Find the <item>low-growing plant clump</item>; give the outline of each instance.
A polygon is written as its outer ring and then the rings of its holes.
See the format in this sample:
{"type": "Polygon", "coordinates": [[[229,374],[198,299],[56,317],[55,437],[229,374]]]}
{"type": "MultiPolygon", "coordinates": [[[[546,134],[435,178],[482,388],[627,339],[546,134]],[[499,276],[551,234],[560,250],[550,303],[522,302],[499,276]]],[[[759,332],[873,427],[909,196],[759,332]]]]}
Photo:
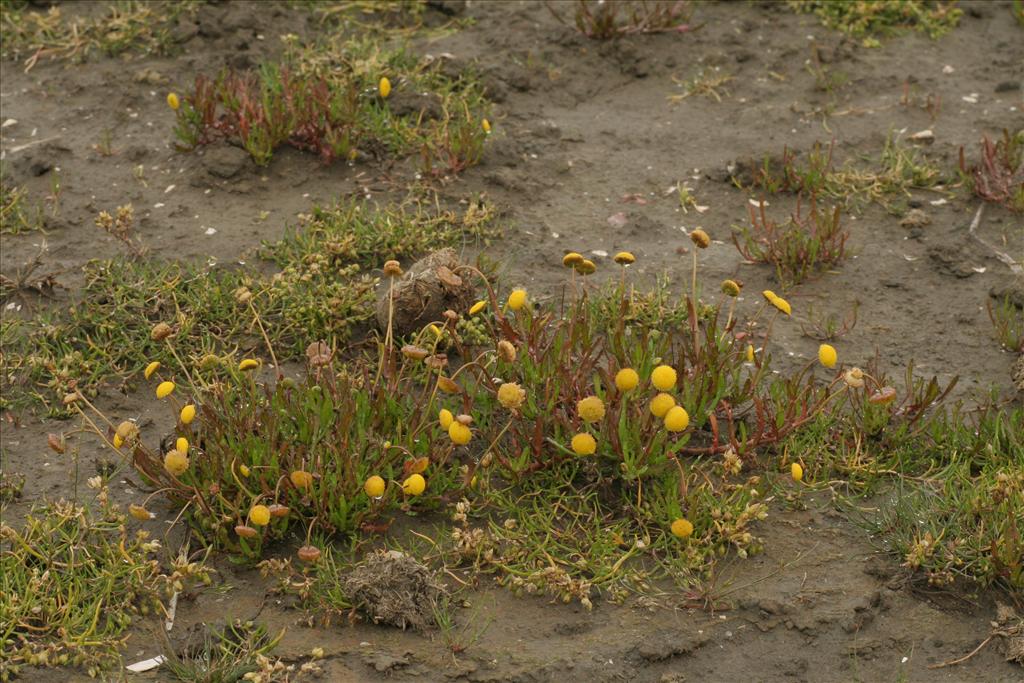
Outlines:
{"type": "Polygon", "coordinates": [[[280,63],[269,62],[247,72],[223,71],[214,76],[199,74],[191,91],[181,97],[171,92],[167,103],[177,112],[176,136],[184,149],[192,149],[221,140],[240,143],[258,165],[266,165],[283,143],[316,154],[324,162],[419,154],[424,172],[457,173],[481,160],[485,141],[490,132],[487,101],[480,86],[469,73],[453,78],[444,74],[437,63],[420,60],[403,49],[384,51],[373,40],[347,41],[340,47],[302,44],[295,35],[286,38],[286,54],[280,63]]]}
{"type": "MultiPolygon", "coordinates": [[[[311,335],[338,346],[372,318],[375,280],[370,270],[380,249],[407,256],[466,240],[481,241],[496,233],[494,208],[484,202],[471,202],[464,211],[427,210],[410,206],[371,209],[362,202],[352,201],[313,210],[281,242],[264,245],[261,254],[282,269],[270,277],[251,269],[201,268],[143,260],[94,261],[86,265],[82,301],[66,311],[27,319],[5,314],[0,326],[4,395],[0,405],[22,407],[40,403],[56,414],[64,411],[60,401],[71,390],[93,395],[104,380],[135,376],[152,360],[186,371],[198,387],[226,374],[235,354],[272,344],[282,360],[301,359],[311,335]],[[167,329],[156,334],[153,327],[161,321],[167,329]]],[[[132,237],[132,249],[140,248],[132,237]]]]}
{"type": "Polygon", "coordinates": [[[980,160],[974,165],[969,167],[966,161],[964,149],[960,148],[960,159],[959,163],[961,175],[976,195],[986,201],[1000,204],[1016,212],[1024,212],[1024,129],[1011,134],[1008,130],[1004,130],[1001,138],[993,142],[987,136],[983,136],[980,146],[980,160]]]}
{"type": "Polygon", "coordinates": [[[788,5],[800,12],[813,13],[827,26],[864,39],[865,45],[878,46],[877,37],[889,35],[902,30],[915,30],[925,33],[932,39],[939,38],[957,26],[963,13],[955,0],[948,2],[929,0],[881,0],[842,2],[830,2],[826,0],[789,0],[788,5]]]}

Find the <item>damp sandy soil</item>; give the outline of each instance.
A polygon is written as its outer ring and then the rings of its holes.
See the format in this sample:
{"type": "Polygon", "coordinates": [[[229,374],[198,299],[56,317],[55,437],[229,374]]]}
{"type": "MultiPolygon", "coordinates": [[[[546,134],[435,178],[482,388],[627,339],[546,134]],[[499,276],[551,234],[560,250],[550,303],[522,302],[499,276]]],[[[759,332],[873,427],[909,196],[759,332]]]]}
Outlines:
{"type": "MultiPolygon", "coordinates": [[[[559,260],[568,249],[601,257],[625,248],[635,253],[641,282],[665,274],[684,287],[689,265],[684,232],[701,225],[716,243],[702,255],[707,281],[737,276],[753,293],[772,283],[768,268],[744,263],[730,243],[730,228],[747,220],[747,196],[729,181],[729,166],[834,139],[840,160],[877,155],[890,131],[935,133],[926,154],[953,175],[960,146],[974,151],[981,136],[1021,124],[1024,36],[1004,2],[966,3],[960,27],[935,42],[917,33],[888,38],[879,49],[866,49],[808,17],[768,3],[701,4],[693,17],[700,30],[593,42],[560,24],[537,2],[472,2],[463,11],[471,26],[416,44],[417,51],[476,66],[496,103],[495,127],[482,164],[437,185],[452,203],[484,193],[503,209],[504,236],[490,251],[507,283],[525,285],[537,298],[558,297],[564,279],[559,260]],[[682,90],[672,78],[689,79],[703,68],[732,76],[721,101],[697,96],[671,102],[682,90]],[[806,65],[813,52],[849,82],[832,94],[819,91],[806,65]],[[908,78],[916,94],[942,100],[939,115],[900,102],[908,78]],[[682,212],[672,188],[685,181],[706,211],[682,212]]],[[[326,649],[324,681],[400,679],[498,681],[901,681],[1012,681],[1023,675],[990,647],[959,666],[930,670],[929,665],[966,655],[985,639],[998,595],[961,588],[931,593],[906,580],[903,569],[821,494],[803,512],[778,508],[758,529],[766,552],[722,566],[713,603],[671,589],[616,605],[598,599],[592,612],[535,597],[518,598],[483,580],[459,615],[488,625],[479,640],[454,658],[439,636],[364,625],[304,626],[302,614],[269,593],[271,582],[222,562],[217,586],[179,604],[177,629],[229,615],[289,627],[277,655],[298,658],[317,645],[326,649]]],[[[382,203],[402,196],[417,173],[413,162],[322,166],[301,152],[283,151],[263,170],[229,146],[186,155],[173,150],[165,92],[185,89],[197,72],[255,64],[280,52],[280,34],[310,35],[317,27],[306,15],[269,3],[228,2],[201,6],[194,23],[179,27],[184,53],[176,58],[94,59],[82,65],[42,62],[26,73],[16,62],[3,61],[2,104],[4,168],[35,196],[46,196],[57,173],[63,189],[45,234],[3,235],[0,271],[10,276],[37,252],[45,236],[44,266],[62,286],[51,299],[19,298],[5,316],[74,302],[85,261],[118,253],[119,246],[91,224],[98,211],[133,202],[141,236],[156,257],[225,264],[254,260],[260,240],[275,239],[313,205],[351,194],[382,203]],[[111,157],[93,150],[113,130],[111,157]],[[145,185],[132,173],[143,165],[145,185]]],[[[979,203],[961,192],[921,191],[902,198],[902,209],[923,209],[931,223],[913,232],[877,205],[849,217],[851,260],[792,292],[793,308],[843,314],[859,303],[859,322],[840,344],[848,362],[865,365],[877,353],[890,371],[914,361],[920,374],[960,378],[959,395],[1008,389],[1011,358],[993,341],[984,307],[990,291],[1014,285],[1012,273],[987,244],[1018,258],[1024,253],[1024,222],[999,206],[985,206],[973,237],[968,232],[979,203]]],[[[27,475],[23,498],[5,511],[5,522],[18,519],[33,502],[73,494],[69,465],[46,450],[45,433],[74,428],[23,414],[3,416],[3,469],[27,475]]],[[[812,357],[817,344],[795,324],[776,329],[777,343],[796,361],[812,357]]],[[[154,409],[148,397],[105,391],[104,407],[144,418],[154,409]]],[[[135,631],[124,657],[132,662],[160,651],[150,631],[135,631]]],[[[72,435],[88,473],[102,456],[85,439],[72,435]]],[[[113,493],[127,499],[140,485],[128,474],[113,493]]],[[[75,680],[74,673],[30,673],[26,680],[75,680]]],[[[771,200],[779,218],[793,208],[782,195],[771,200]]],[[[431,8],[426,19],[440,25],[448,18],[431,8]]]]}

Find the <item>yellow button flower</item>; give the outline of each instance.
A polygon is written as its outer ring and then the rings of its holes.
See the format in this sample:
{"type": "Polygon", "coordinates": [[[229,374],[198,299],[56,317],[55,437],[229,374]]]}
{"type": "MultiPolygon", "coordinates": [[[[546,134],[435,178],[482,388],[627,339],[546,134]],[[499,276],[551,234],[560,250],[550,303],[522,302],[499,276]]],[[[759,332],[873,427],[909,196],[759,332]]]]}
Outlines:
{"type": "Polygon", "coordinates": [[[378,90],[382,98],[387,98],[391,92],[392,88],[390,81],[387,77],[382,77],[379,82],[378,90]]]}
{"type": "Polygon", "coordinates": [[[186,454],[177,450],[171,450],[165,455],[164,462],[164,466],[165,470],[174,476],[179,476],[185,472],[189,466],[189,460],[186,454]]]}
{"type": "Polygon", "coordinates": [[[634,263],[636,259],[634,255],[630,252],[626,251],[623,251],[616,254],[613,258],[615,262],[621,265],[629,265],[634,263]]]}
{"type": "Polygon", "coordinates": [[[196,415],[196,407],[192,404],[188,404],[181,409],[179,418],[182,424],[189,425],[194,419],[196,415]]]}
{"type": "Polygon", "coordinates": [[[257,526],[265,526],[270,523],[271,515],[269,508],[264,505],[259,504],[252,506],[249,512],[249,519],[251,523],[257,526]]]}
{"type": "Polygon", "coordinates": [[[754,348],[752,345],[748,344],[746,348],[745,353],[746,361],[752,363],[755,359],[754,348]]]}
{"type": "Polygon", "coordinates": [[[562,262],[563,266],[568,267],[573,267],[583,262],[584,258],[582,255],[576,252],[569,252],[563,257],[562,262]]]}
{"type": "Polygon", "coordinates": [[[771,302],[774,307],[783,313],[788,316],[791,315],[791,306],[786,300],[781,297],[776,296],[771,302]]]}
{"type": "Polygon", "coordinates": [[[517,383],[509,382],[501,385],[498,390],[497,395],[500,404],[508,410],[515,410],[521,407],[526,398],[526,391],[517,383]]]}
{"type": "Polygon", "coordinates": [[[698,248],[705,249],[710,245],[710,237],[703,229],[697,228],[690,233],[690,239],[698,248]]]}
{"type": "Polygon", "coordinates": [[[671,523],[671,531],[673,535],[679,538],[687,538],[691,536],[694,530],[693,524],[688,520],[684,518],[678,518],[671,523]]]}
{"type": "Polygon", "coordinates": [[[426,484],[424,477],[419,474],[412,474],[402,483],[403,492],[408,495],[417,496],[424,492],[426,484]]]}
{"type": "Polygon", "coordinates": [[[633,390],[639,385],[639,375],[633,368],[624,368],[619,370],[614,379],[615,385],[619,391],[626,392],[633,390]]]}
{"type": "Polygon", "coordinates": [[[380,498],[384,494],[386,487],[386,483],[384,479],[377,475],[373,475],[368,478],[364,484],[364,490],[369,497],[373,498],[380,498]]]}
{"type": "Polygon", "coordinates": [[[480,300],[473,304],[473,305],[469,310],[469,315],[474,315],[480,312],[486,307],[487,303],[485,300],[480,300]]]}
{"type": "Polygon", "coordinates": [[[176,449],[183,453],[188,453],[189,448],[189,444],[188,440],[184,437],[178,437],[176,441],[176,449]]]}
{"type": "Polygon", "coordinates": [[[796,481],[802,481],[804,475],[802,466],[798,463],[795,462],[791,464],[791,474],[792,478],[796,481]]]}
{"type": "Polygon", "coordinates": [[[145,507],[134,504],[129,504],[129,512],[132,517],[140,521],[148,521],[154,517],[145,507]]]}
{"type": "Polygon", "coordinates": [[[685,430],[689,423],[689,416],[687,412],[683,407],[677,405],[670,408],[667,412],[664,418],[664,422],[666,429],[672,432],[679,432],[685,430]]]}
{"type": "Polygon", "coordinates": [[[311,473],[300,470],[292,471],[289,477],[290,481],[296,488],[303,489],[307,489],[311,487],[313,482],[313,477],[311,473]]]}
{"type": "Polygon", "coordinates": [[[454,415],[448,410],[442,408],[439,412],[439,423],[442,429],[448,430],[450,426],[454,421],[454,415]]]}
{"type": "Polygon", "coordinates": [[[587,456],[596,453],[596,441],[593,436],[587,433],[580,433],[573,436],[571,443],[572,450],[579,456],[587,456]]]}
{"type": "Polygon", "coordinates": [[[246,465],[243,464],[239,466],[239,470],[240,474],[244,477],[248,477],[251,473],[250,468],[246,465]]]}
{"type": "Polygon", "coordinates": [[[726,279],[721,283],[721,291],[728,296],[733,297],[737,297],[740,293],[742,288],[740,284],[734,280],[726,279]]]}
{"type": "Polygon", "coordinates": [[[469,443],[472,437],[472,433],[470,427],[456,420],[452,422],[448,429],[449,436],[452,442],[457,445],[465,445],[469,443]]]}
{"type": "Polygon", "coordinates": [[[258,368],[260,364],[259,360],[247,358],[242,360],[239,364],[238,369],[239,371],[246,372],[258,368]]]}
{"type": "Polygon", "coordinates": [[[664,418],[670,409],[675,406],[675,401],[674,397],[666,393],[659,393],[650,401],[650,411],[655,417],[664,418]]]}
{"type": "Polygon", "coordinates": [[[666,365],[657,366],[652,372],[651,377],[652,384],[660,391],[667,391],[675,387],[677,382],[677,374],[674,368],[666,365]]]}
{"type": "Polygon", "coordinates": [[[596,396],[589,396],[579,401],[577,405],[577,409],[579,417],[586,422],[591,423],[600,421],[605,416],[605,407],[602,400],[596,396]]]}
{"type": "Polygon", "coordinates": [[[124,439],[120,435],[115,433],[113,437],[112,442],[115,448],[120,449],[124,443],[124,439]]]}
{"type": "Polygon", "coordinates": [[[818,358],[820,363],[827,368],[832,368],[836,365],[837,359],[837,353],[835,348],[828,344],[820,344],[818,352],[818,358]]]}
{"type": "Polygon", "coordinates": [[[178,110],[180,106],[180,101],[176,93],[171,92],[167,94],[166,100],[169,107],[173,110],[178,110]]]}
{"type": "Polygon", "coordinates": [[[161,367],[161,363],[158,361],[151,361],[146,367],[144,371],[144,376],[146,380],[150,379],[155,372],[161,367]]]}
{"type": "Polygon", "coordinates": [[[491,134],[491,125],[488,119],[484,118],[482,121],[482,128],[486,134],[491,134]]]}
{"type": "Polygon", "coordinates": [[[156,389],[156,396],[159,400],[165,398],[173,392],[175,388],[175,384],[170,381],[165,381],[160,383],[156,389]]]}
{"type": "Polygon", "coordinates": [[[521,309],[526,305],[527,299],[527,292],[523,289],[517,289],[512,291],[509,295],[507,303],[509,308],[514,311],[517,311],[521,309]]]}

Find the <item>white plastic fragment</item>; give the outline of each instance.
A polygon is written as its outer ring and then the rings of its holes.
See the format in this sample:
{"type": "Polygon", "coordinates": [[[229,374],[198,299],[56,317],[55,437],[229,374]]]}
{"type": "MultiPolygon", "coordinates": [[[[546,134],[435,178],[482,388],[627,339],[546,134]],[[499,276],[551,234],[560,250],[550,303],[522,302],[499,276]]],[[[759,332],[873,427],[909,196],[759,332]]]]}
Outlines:
{"type": "Polygon", "coordinates": [[[143,673],[154,669],[160,666],[165,661],[165,657],[162,654],[146,660],[143,660],[127,666],[126,669],[133,673],[143,673]]]}

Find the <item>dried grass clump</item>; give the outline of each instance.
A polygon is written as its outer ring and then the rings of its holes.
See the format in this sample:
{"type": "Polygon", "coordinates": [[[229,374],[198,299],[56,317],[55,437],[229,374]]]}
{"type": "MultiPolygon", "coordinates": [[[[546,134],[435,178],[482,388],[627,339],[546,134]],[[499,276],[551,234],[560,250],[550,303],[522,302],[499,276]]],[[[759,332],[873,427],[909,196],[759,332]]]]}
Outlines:
{"type": "Polygon", "coordinates": [[[365,614],[375,623],[385,623],[404,629],[408,627],[423,629],[434,624],[436,611],[447,591],[430,569],[406,554],[396,551],[379,551],[358,564],[342,581],[343,591],[355,607],[365,614]]]}

